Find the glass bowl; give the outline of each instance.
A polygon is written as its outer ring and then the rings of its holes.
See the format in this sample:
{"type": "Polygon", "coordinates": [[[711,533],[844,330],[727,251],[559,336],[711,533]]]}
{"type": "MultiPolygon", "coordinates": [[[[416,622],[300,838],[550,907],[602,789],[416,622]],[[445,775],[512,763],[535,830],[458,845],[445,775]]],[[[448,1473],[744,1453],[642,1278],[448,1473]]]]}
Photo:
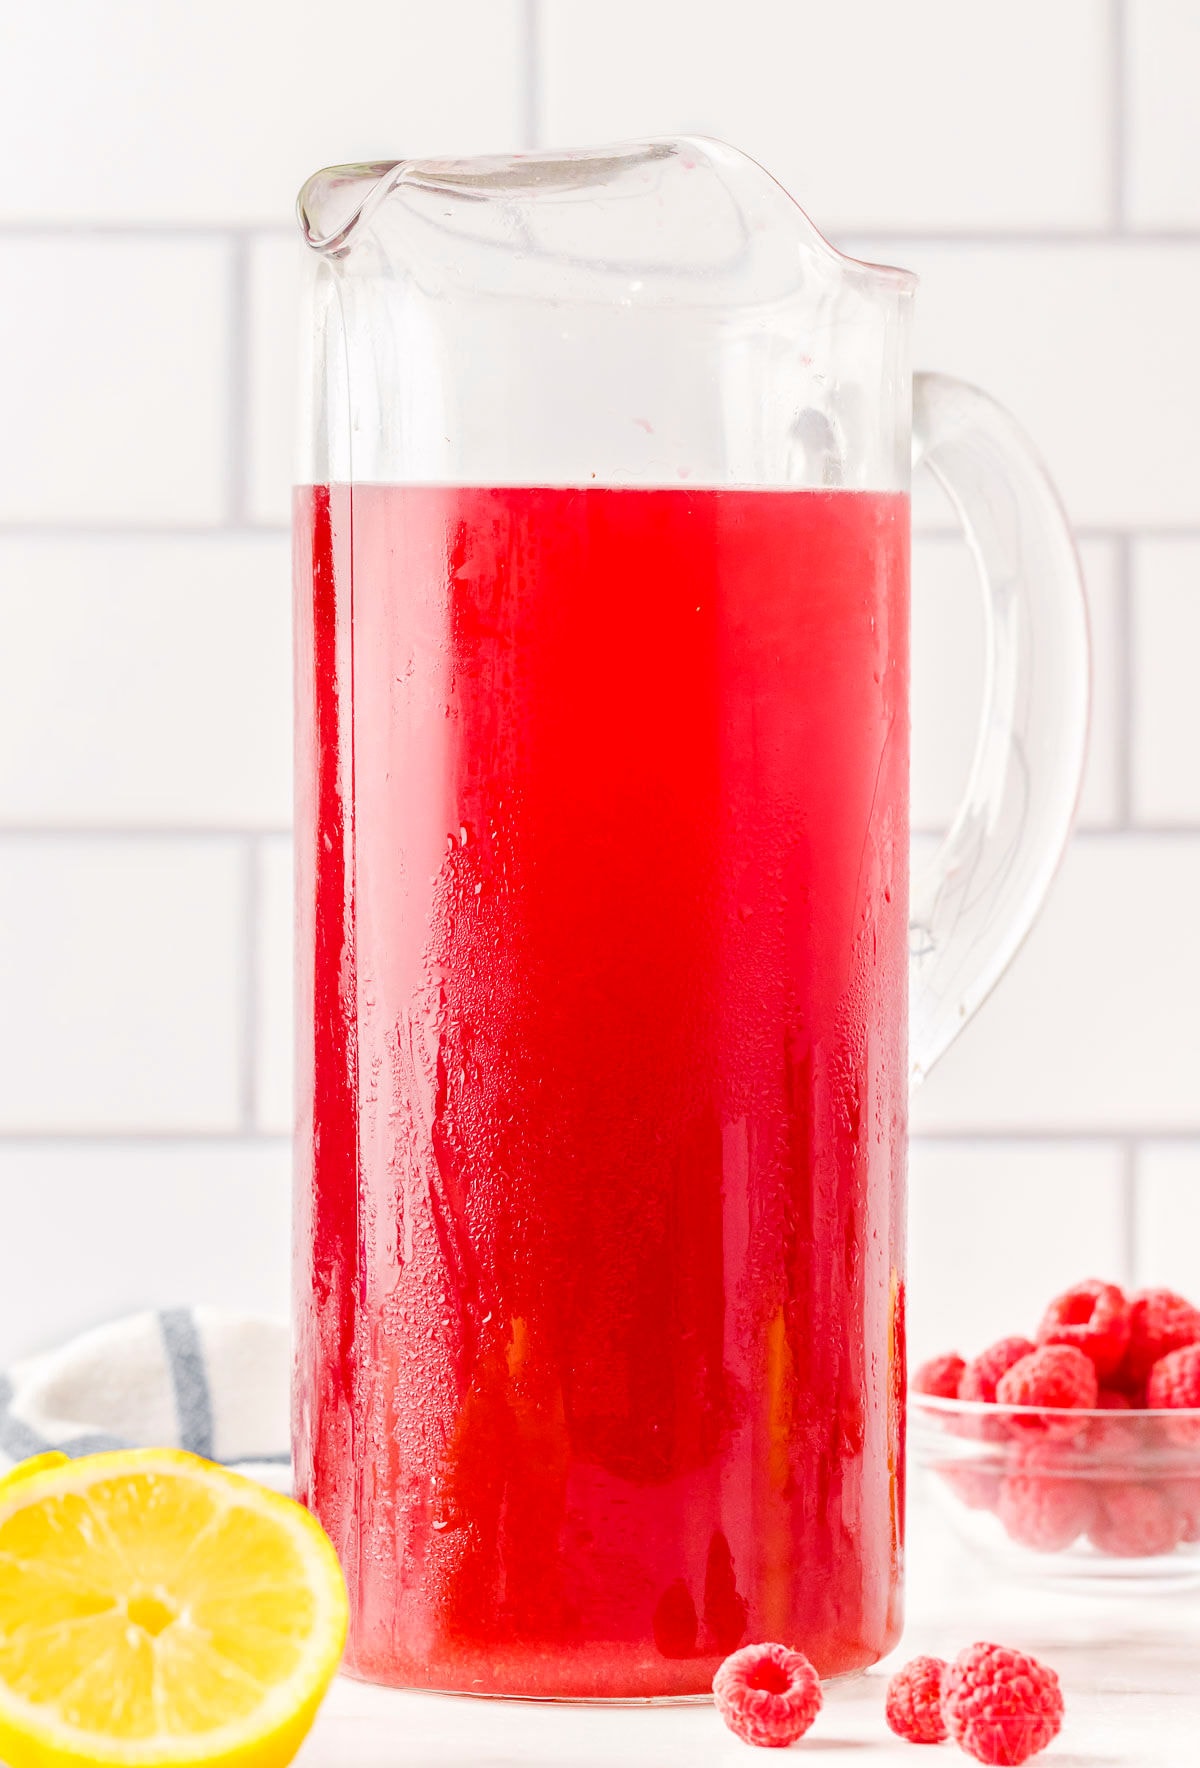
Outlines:
{"type": "Polygon", "coordinates": [[[1077,1585],[1083,1582],[1133,1589],[1200,1586],[1200,1408],[1165,1411],[1074,1410],[1000,1406],[913,1394],[910,1398],[910,1452],[936,1502],[962,1541],[1012,1574],[1077,1585]]]}

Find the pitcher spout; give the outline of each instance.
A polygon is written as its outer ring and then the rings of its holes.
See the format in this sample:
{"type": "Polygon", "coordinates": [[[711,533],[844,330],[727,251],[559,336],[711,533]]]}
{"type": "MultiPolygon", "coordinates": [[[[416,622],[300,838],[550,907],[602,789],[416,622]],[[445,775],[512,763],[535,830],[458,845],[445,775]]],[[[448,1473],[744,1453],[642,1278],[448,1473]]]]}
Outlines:
{"type": "Polygon", "coordinates": [[[348,248],[352,236],[366,214],[390,189],[403,162],[392,160],[327,167],[312,175],[303,186],[297,199],[297,215],[305,243],[316,251],[328,255],[336,255],[348,248]]]}

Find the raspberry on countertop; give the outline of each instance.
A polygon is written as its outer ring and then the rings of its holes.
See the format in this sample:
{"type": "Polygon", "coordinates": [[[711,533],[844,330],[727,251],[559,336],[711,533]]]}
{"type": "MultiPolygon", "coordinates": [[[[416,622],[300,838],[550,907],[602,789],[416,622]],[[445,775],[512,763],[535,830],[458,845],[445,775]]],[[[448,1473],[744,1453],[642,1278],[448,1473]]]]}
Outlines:
{"type": "Polygon", "coordinates": [[[914,1743],[935,1744],[945,1740],[948,1732],[941,1708],[942,1685],[947,1666],[944,1660],[930,1656],[916,1656],[890,1678],[886,1694],[885,1716],[887,1725],[897,1735],[914,1743]]]}
{"type": "Polygon", "coordinates": [[[943,1685],[943,1711],[950,1737],[966,1752],[985,1764],[1019,1765],[1046,1747],[1061,1729],[1064,1707],[1057,1675],[1033,1657],[1002,1646],[980,1642],[963,1651],[947,1671],[943,1685]]]}
{"type": "Polygon", "coordinates": [[[727,1658],[717,1670],[713,1683],[715,1702],[723,1721],[744,1742],[762,1747],[785,1747],[807,1732],[823,1702],[820,1681],[812,1664],[803,1654],[776,1643],[747,1645],[727,1658]]]}

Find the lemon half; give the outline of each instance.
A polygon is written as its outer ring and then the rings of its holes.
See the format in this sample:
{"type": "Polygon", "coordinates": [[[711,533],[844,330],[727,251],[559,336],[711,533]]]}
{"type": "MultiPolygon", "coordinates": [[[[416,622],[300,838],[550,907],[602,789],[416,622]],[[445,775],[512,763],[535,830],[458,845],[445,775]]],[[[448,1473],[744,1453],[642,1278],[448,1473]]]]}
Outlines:
{"type": "Polygon", "coordinates": [[[226,1768],[282,1768],[298,1750],[341,1656],[348,1621],[345,1584],[332,1547],[316,1520],[292,1501],[181,1450],[134,1450],[94,1455],[5,1480],[0,1489],[0,1758],[12,1768],[83,1768],[83,1764],[191,1765],[226,1768]]]}

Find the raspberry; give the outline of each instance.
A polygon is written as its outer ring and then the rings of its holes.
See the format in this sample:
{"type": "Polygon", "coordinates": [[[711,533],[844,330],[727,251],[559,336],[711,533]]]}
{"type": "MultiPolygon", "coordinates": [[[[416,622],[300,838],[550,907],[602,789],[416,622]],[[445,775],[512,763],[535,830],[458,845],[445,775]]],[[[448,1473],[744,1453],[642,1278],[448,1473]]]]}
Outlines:
{"type": "Polygon", "coordinates": [[[943,1686],[943,1711],[949,1734],[963,1750],[985,1764],[1022,1764],[1052,1741],[1062,1727],[1063,1701],[1056,1674],[1028,1655],[992,1644],[978,1643],[965,1650],[948,1669],[943,1686]]]}
{"type": "Polygon", "coordinates": [[[995,1403],[997,1396],[997,1384],[1010,1367],[1034,1351],[1036,1347],[1027,1339],[1020,1337],[1009,1337],[996,1342],[967,1365],[963,1372],[957,1396],[962,1400],[995,1403]]]}
{"type": "Polygon", "coordinates": [[[1181,1541],[1190,1544],[1200,1543],[1200,1478],[1180,1478],[1169,1480],[1164,1488],[1178,1519],[1181,1541]]]}
{"type": "MultiPolygon", "coordinates": [[[[996,1342],[966,1366],[960,1381],[959,1399],[980,1403],[995,1404],[998,1382],[1012,1365],[1036,1349],[1030,1341],[1022,1337],[1010,1337],[996,1342]]],[[[1004,1440],[1011,1434],[1006,1420],[998,1416],[991,1418],[963,1418],[953,1428],[955,1434],[974,1437],[990,1441],[1004,1440]]]]}
{"type": "Polygon", "coordinates": [[[1133,1402],[1128,1394],[1115,1389],[1101,1388],[1097,1400],[1097,1409],[1101,1410],[1118,1412],[1131,1410],[1133,1402]]]}
{"type": "Polygon", "coordinates": [[[1133,1402],[1130,1396],[1115,1389],[1101,1388],[1097,1402],[1097,1410],[1108,1415],[1091,1419],[1088,1434],[1088,1441],[1098,1460],[1105,1462],[1126,1461],[1145,1446],[1147,1421],[1133,1416],[1133,1402]]]}
{"type": "Polygon", "coordinates": [[[997,1508],[1001,1486],[1000,1474],[991,1469],[966,1462],[938,1464],[936,1471],[960,1502],[970,1509],[991,1512],[997,1508]]]}
{"type": "MultiPolygon", "coordinates": [[[[1036,1350],[1010,1367],[998,1382],[996,1398],[1004,1406],[1033,1406],[1072,1410],[1095,1408],[1098,1395],[1098,1384],[1094,1365],[1083,1352],[1071,1346],[1053,1345],[1036,1350]]],[[[1044,1416],[1013,1416],[1009,1421],[1013,1432],[1028,1435],[1066,1437],[1078,1434],[1078,1422],[1044,1416]]]]}
{"type": "Polygon", "coordinates": [[[948,1734],[941,1708],[942,1681],[948,1666],[942,1659],[929,1656],[917,1656],[891,1677],[887,1686],[885,1712],[886,1722],[893,1733],[914,1743],[935,1744],[945,1740],[948,1734]]]}
{"type": "Polygon", "coordinates": [[[713,1689],[716,1705],[726,1725],[745,1743],[766,1747],[785,1747],[809,1730],[823,1700],[818,1675],[806,1656],[777,1643],[748,1645],[725,1659],[714,1676],[713,1689]]]}
{"type": "Polygon", "coordinates": [[[1185,1344],[1181,1351],[1168,1351],[1151,1370],[1151,1377],[1145,1386],[1145,1404],[1150,1407],[1200,1406],[1200,1344],[1185,1344]]]}
{"type": "Polygon", "coordinates": [[[1050,1304],[1038,1328],[1038,1345],[1065,1345],[1077,1348],[1091,1359],[1101,1380],[1114,1375],[1126,1357],[1132,1329],[1129,1303],[1119,1287],[1096,1280],[1087,1280],[1067,1290],[1050,1304]]]}
{"type": "Polygon", "coordinates": [[[1098,1485],[1099,1505],[1088,1532],[1092,1544],[1104,1553],[1123,1558],[1157,1556],[1172,1551],[1181,1538],[1186,1521],[1160,1489],[1154,1486],[1113,1482],[1098,1485]]]}
{"type": "MultiPolygon", "coordinates": [[[[1147,1385],[1146,1403],[1150,1409],[1200,1409],[1200,1342],[1169,1353],[1153,1365],[1147,1385]]],[[[1172,1440],[1184,1445],[1200,1441],[1200,1419],[1170,1420],[1166,1428],[1172,1440]]]]}
{"type": "Polygon", "coordinates": [[[1063,1551],[1087,1531],[1093,1516],[1094,1502],[1088,1483],[1063,1465],[1061,1457],[1052,1444],[1036,1443],[1017,1449],[1011,1473],[1003,1481],[996,1512],[1010,1539],[1035,1551],[1045,1553],[1063,1551]]]}
{"type": "Polygon", "coordinates": [[[931,1359],[920,1366],[911,1377],[910,1386],[914,1392],[941,1398],[953,1399],[958,1397],[960,1381],[966,1366],[964,1359],[956,1354],[949,1354],[931,1359]]]}
{"type": "Polygon", "coordinates": [[[1184,1298],[1167,1289],[1148,1289],[1136,1293],[1130,1300],[1131,1334],[1129,1347],[1118,1377],[1118,1384],[1128,1391],[1136,1391],[1146,1380],[1154,1364],[1170,1353],[1200,1340],[1200,1312],[1184,1298]]]}

